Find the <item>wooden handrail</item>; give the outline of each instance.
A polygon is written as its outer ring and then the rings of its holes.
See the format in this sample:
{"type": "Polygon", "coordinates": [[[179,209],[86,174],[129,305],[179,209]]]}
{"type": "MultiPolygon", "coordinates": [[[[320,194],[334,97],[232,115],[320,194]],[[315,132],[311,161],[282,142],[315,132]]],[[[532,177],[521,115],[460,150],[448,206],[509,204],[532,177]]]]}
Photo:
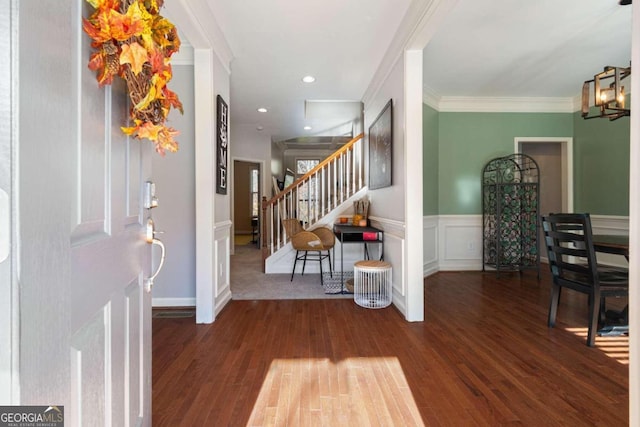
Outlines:
{"type": "Polygon", "coordinates": [[[364,184],[363,145],[363,133],[351,140],[312,169],[269,200],[262,198],[262,213],[261,218],[262,230],[263,260],[288,243],[290,238],[287,230],[283,228],[282,221],[291,217],[296,218],[304,228],[311,226],[363,188],[364,184]]]}
{"type": "Polygon", "coordinates": [[[281,191],[269,200],[265,202],[263,200],[263,208],[276,203],[279,199],[283,198],[290,189],[294,188],[306,180],[310,179],[310,177],[340,156],[351,149],[352,146],[358,141],[364,137],[364,133],[361,133],[347,143],[321,162],[311,170],[288,186],[281,191]]]}

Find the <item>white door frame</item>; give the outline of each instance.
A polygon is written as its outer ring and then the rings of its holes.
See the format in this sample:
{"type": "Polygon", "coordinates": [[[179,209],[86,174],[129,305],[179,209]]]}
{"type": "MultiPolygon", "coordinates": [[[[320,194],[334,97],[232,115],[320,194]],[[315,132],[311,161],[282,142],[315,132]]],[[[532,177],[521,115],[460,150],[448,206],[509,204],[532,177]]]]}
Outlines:
{"type": "Polygon", "coordinates": [[[573,148],[573,137],[514,137],[514,153],[522,153],[522,145],[525,143],[555,143],[560,144],[561,148],[562,200],[562,212],[573,212],[574,206],[574,183],[573,148]]]}
{"type": "MultiPolygon", "coordinates": [[[[230,161],[231,163],[231,179],[235,181],[235,162],[239,161],[248,163],[259,164],[259,190],[260,204],[262,196],[264,196],[263,187],[265,164],[264,159],[254,159],[242,157],[232,157],[230,161]]],[[[233,238],[235,234],[235,212],[234,208],[235,196],[235,185],[230,185],[230,204],[232,225],[231,232],[231,254],[235,254],[235,242],[233,238]]],[[[260,242],[262,236],[259,229],[258,233],[260,242]]],[[[262,215],[259,211],[259,217],[262,215]]],[[[261,222],[258,223],[261,227],[261,222]]]]}

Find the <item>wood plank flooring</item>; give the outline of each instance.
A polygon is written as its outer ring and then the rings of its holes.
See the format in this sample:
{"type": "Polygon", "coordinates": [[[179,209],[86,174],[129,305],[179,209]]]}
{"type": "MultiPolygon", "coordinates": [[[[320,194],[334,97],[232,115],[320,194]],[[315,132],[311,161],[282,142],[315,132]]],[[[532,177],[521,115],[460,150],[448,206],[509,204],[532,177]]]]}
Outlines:
{"type": "MultiPolygon", "coordinates": [[[[545,273],[539,283],[534,273],[502,273],[498,279],[494,273],[464,272],[436,274],[425,279],[426,321],[408,324],[396,309],[370,310],[358,307],[350,300],[231,301],[213,325],[195,325],[192,319],[153,318],[153,426],[161,426],[487,426],[510,425],[539,426],[628,425],[628,338],[597,338],[595,349],[585,346],[587,301],[583,295],[563,290],[556,327],[550,330],[546,325],[549,296],[549,277],[545,273]]],[[[618,308],[627,301],[616,300],[618,308]]]]}

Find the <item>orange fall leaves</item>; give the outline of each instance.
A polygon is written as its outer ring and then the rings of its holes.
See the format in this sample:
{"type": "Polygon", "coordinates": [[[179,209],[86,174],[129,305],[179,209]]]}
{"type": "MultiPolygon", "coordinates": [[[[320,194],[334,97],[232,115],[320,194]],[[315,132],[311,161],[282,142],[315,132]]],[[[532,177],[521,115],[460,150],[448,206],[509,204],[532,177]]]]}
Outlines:
{"type": "Polygon", "coordinates": [[[87,19],[83,19],[83,30],[92,38],[92,46],[95,50],[89,61],[88,67],[97,73],[96,77],[100,86],[111,84],[115,76],[119,76],[126,80],[132,105],[130,113],[134,126],[121,128],[124,133],[139,139],[147,138],[155,144],[156,151],[162,155],[167,151],[174,152],[178,150],[178,144],[174,138],[179,133],[174,129],[166,126],[165,122],[171,108],[175,108],[183,112],[182,106],[177,95],[166,86],[173,75],[169,61],[172,54],[178,51],[181,43],[173,24],[158,14],[163,0],[134,0],[123,14],[121,10],[122,0],[86,0],[97,10],[87,19]]]}

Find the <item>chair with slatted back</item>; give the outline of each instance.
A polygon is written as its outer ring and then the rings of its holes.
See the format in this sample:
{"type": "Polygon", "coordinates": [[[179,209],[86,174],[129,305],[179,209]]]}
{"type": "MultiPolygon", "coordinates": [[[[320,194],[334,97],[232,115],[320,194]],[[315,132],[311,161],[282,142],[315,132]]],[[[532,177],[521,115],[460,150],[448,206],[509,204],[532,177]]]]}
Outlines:
{"type": "Polygon", "coordinates": [[[298,219],[283,219],[283,226],[290,239],[292,246],[296,251],[296,254],[292,271],[291,282],[295,273],[296,264],[299,260],[303,261],[302,274],[303,276],[307,260],[314,261],[318,261],[320,265],[320,275],[322,284],[322,261],[328,258],[331,275],[332,275],[331,255],[330,250],[335,246],[335,236],[333,232],[326,227],[319,227],[310,231],[304,230],[298,219]],[[308,252],[312,252],[311,256],[308,252]]]}
{"type": "Polygon", "coordinates": [[[594,346],[598,323],[604,316],[605,308],[604,304],[607,297],[628,297],[628,273],[627,269],[604,267],[598,266],[592,238],[592,228],[589,214],[551,214],[542,217],[542,222],[548,254],[549,264],[553,279],[550,305],[548,317],[548,327],[554,327],[561,293],[561,288],[565,287],[588,295],[588,327],[587,346],[594,346]]]}

